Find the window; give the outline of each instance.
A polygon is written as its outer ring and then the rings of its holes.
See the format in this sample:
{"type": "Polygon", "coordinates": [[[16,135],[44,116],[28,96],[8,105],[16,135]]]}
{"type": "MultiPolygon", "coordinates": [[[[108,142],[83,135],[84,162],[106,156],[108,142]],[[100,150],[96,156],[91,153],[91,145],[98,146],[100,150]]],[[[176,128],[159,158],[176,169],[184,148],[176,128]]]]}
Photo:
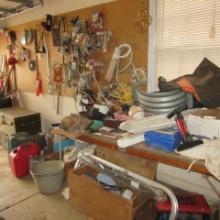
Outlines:
{"type": "Polygon", "coordinates": [[[155,38],[156,70],[157,76],[163,76],[168,80],[173,79],[185,74],[192,74],[196,68],[205,56],[220,67],[220,0],[157,0],[156,9],[156,33],[155,38]]]}

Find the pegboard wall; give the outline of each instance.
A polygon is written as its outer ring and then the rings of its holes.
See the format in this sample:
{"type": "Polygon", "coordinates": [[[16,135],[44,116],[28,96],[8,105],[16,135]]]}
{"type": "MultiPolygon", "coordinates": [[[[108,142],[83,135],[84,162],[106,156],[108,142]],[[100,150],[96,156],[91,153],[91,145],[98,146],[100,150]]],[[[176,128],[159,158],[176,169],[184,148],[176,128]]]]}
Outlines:
{"type": "MultiPolygon", "coordinates": [[[[67,31],[71,32],[72,28],[70,21],[73,17],[77,16],[81,19],[91,21],[93,12],[101,12],[104,16],[104,29],[112,32],[112,36],[110,41],[108,44],[108,48],[106,53],[102,53],[101,51],[96,51],[94,54],[94,59],[101,61],[104,65],[101,71],[97,74],[97,79],[101,85],[105,85],[104,77],[113,53],[114,47],[126,42],[132,46],[134,62],[136,67],[142,67],[147,69],[147,46],[148,38],[147,40],[148,31],[140,32],[138,25],[135,21],[141,9],[148,9],[148,0],[120,0],[115,2],[104,4],[97,6],[75,11],[61,16],[65,17],[67,31]]],[[[20,61],[17,65],[17,84],[19,90],[24,91],[35,92],[35,87],[36,73],[29,70],[27,61],[20,61]]],[[[58,48],[53,46],[51,33],[49,31],[46,36],[50,53],[50,64],[52,67],[55,62],[62,63],[62,57],[58,51],[58,48]]],[[[39,58],[39,70],[42,81],[43,93],[48,93],[48,84],[46,66],[46,58],[43,56],[39,58]]],[[[9,27],[10,29],[15,31],[17,36],[18,41],[22,37],[24,30],[29,28],[34,29],[38,28],[42,20],[13,27],[9,27]]],[[[2,34],[0,37],[0,54],[8,54],[6,37],[2,34]]],[[[132,74],[126,71],[120,75],[120,80],[128,83],[132,74]]],[[[67,88],[62,93],[62,95],[73,96],[74,88],[67,88]]],[[[24,46],[31,51],[31,58],[35,59],[34,47],[34,43],[29,44],[31,45],[24,46]]],[[[68,55],[67,57],[64,59],[68,59],[68,55]]]]}

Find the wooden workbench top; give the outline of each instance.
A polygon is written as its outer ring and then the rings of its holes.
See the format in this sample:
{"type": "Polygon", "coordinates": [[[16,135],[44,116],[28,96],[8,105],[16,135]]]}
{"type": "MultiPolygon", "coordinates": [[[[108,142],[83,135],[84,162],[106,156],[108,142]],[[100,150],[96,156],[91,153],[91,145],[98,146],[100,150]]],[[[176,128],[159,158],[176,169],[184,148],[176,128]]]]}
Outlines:
{"type": "MultiPolygon", "coordinates": [[[[142,143],[136,144],[134,146],[124,149],[126,153],[137,156],[147,159],[160,162],[161,163],[180,168],[184,169],[188,169],[193,160],[189,158],[178,154],[176,153],[170,153],[148,147],[143,141],[142,143]]],[[[117,141],[112,139],[92,134],[86,133],[82,135],[77,136],[70,132],[59,129],[55,129],[51,131],[54,134],[62,135],[69,138],[74,139],[78,139],[82,141],[101,146],[110,148],[114,150],[119,150],[118,146],[117,145],[117,141]]],[[[199,161],[195,163],[194,163],[191,169],[192,171],[200,173],[205,174],[211,175],[205,166],[203,161],[199,161]]]]}

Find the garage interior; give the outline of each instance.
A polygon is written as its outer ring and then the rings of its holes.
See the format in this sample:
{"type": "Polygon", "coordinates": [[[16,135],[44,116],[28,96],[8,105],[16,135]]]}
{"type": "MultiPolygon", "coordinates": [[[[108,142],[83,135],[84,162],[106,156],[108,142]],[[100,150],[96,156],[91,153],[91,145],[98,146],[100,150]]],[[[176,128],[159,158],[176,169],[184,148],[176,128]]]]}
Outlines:
{"type": "Polygon", "coordinates": [[[219,202],[220,196],[220,140],[220,57],[219,53],[220,41],[220,0],[138,0],[134,1],[130,0],[0,0],[0,199],[0,220],[51,220],[65,219],[84,220],[89,219],[102,220],[220,220],[219,202]]]}

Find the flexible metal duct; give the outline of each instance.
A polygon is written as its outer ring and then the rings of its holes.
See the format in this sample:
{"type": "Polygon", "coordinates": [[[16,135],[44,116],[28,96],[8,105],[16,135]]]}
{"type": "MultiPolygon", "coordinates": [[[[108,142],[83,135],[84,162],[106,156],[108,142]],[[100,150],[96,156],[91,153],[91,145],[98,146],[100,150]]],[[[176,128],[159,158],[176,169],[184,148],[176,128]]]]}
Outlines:
{"type": "Polygon", "coordinates": [[[160,92],[146,93],[136,88],[136,97],[139,104],[145,111],[157,114],[169,113],[179,106],[188,104],[187,103],[187,94],[182,91],[178,89],[167,92],[160,92]]]}

